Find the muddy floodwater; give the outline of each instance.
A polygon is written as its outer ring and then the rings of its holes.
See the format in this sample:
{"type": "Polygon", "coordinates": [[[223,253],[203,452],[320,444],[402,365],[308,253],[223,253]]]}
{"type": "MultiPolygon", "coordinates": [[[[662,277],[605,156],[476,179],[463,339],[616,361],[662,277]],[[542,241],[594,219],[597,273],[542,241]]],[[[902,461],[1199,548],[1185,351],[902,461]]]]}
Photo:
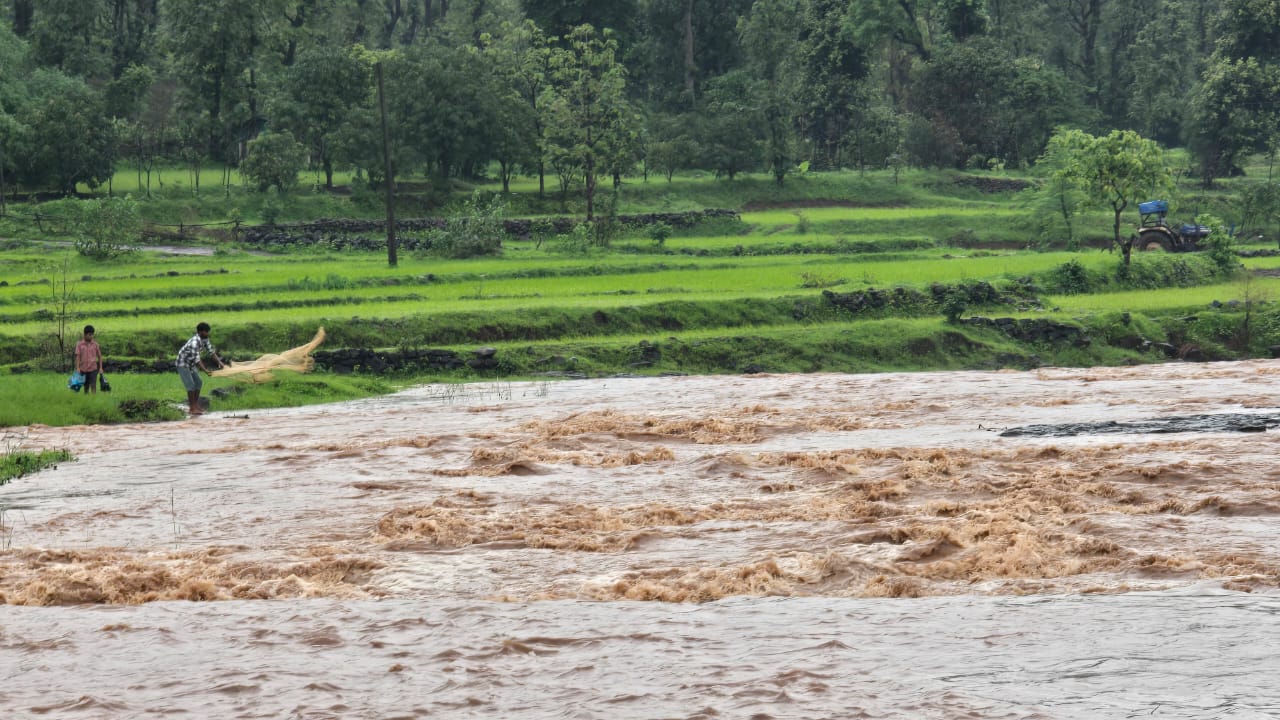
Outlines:
{"type": "Polygon", "coordinates": [[[390,397],[297,409],[209,415],[173,424],[10,429],[8,446],[69,449],[78,459],[0,487],[0,717],[385,718],[1280,718],[1280,430],[1280,361],[1011,372],[641,378],[419,387],[390,397]]]}

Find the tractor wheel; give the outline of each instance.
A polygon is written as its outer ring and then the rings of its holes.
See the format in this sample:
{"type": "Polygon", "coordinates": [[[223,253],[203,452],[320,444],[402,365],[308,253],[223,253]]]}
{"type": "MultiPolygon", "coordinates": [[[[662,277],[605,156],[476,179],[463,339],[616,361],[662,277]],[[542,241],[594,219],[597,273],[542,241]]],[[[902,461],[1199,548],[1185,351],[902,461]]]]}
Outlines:
{"type": "Polygon", "coordinates": [[[1174,252],[1173,244],[1167,235],[1159,232],[1149,231],[1140,234],[1137,245],[1141,251],[1157,251],[1174,252]]]}

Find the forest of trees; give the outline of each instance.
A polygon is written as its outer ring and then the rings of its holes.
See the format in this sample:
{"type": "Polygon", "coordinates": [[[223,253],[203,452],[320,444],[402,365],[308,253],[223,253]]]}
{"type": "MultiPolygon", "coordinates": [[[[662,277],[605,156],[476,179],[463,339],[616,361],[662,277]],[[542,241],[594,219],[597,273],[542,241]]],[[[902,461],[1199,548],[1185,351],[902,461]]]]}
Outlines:
{"type": "Polygon", "coordinates": [[[701,169],[729,179],[742,172],[769,172],[780,184],[793,170],[902,166],[1017,168],[1033,163],[1059,126],[1103,134],[1119,128],[1192,151],[1195,172],[1205,183],[1235,173],[1246,153],[1275,152],[1280,138],[1280,0],[497,0],[0,0],[0,187],[59,192],[105,185],[115,170],[135,169],[141,179],[159,164],[185,164],[198,182],[201,166],[248,164],[260,186],[288,183],[257,168],[309,162],[332,184],[334,169],[353,169],[374,185],[384,177],[377,77],[383,77],[395,172],[434,178],[535,175],[548,191],[585,191],[589,204],[598,183],[618,183],[623,176],[701,169]]]}

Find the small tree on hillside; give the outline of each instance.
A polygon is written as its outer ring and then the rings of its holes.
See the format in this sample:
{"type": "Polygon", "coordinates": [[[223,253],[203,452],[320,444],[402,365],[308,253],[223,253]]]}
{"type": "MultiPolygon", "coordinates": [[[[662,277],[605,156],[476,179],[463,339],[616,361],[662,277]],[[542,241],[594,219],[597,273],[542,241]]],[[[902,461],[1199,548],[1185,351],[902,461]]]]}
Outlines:
{"type": "Polygon", "coordinates": [[[291,133],[285,132],[263,134],[247,144],[247,156],[240,169],[243,176],[256,184],[259,191],[264,191],[273,186],[283,193],[297,185],[298,177],[306,162],[306,148],[296,141],[291,133]]]}
{"type": "Polygon", "coordinates": [[[1128,130],[1116,130],[1105,136],[1096,137],[1078,130],[1060,130],[1051,144],[1057,143],[1062,150],[1062,165],[1055,173],[1055,178],[1078,186],[1085,194],[1088,204],[1110,208],[1113,213],[1113,245],[1122,248],[1124,266],[1129,266],[1134,236],[1121,239],[1121,214],[1130,205],[1147,196],[1157,196],[1173,190],[1173,175],[1165,160],[1164,153],[1159,144],[1128,130]]]}
{"type": "Polygon", "coordinates": [[[112,258],[125,252],[141,238],[143,223],[137,203],[129,196],[101,198],[88,201],[77,201],[78,207],[73,227],[76,239],[76,248],[80,254],[99,260],[112,258]]]}
{"type": "Polygon", "coordinates": [[[1065,171],[1071,161],[1081,150],[1088,137],[1085,133],[1060,132],[1051,137],[1036,165],[1048,173],[1048,181],[1034,191],[1036,196],[1036,206],[1045,212],[1037,214],[1042,232],[1051,237],[1055,223],[1048,219],[1054,215],[1060,217],[1066,234],[1066,246],[1068,250],[1078,250],[1079,244],[1075,231],[1073,220],[1085,198],[1077,180],[1065,171]]]}
{"type": "Polygon", "coordinates": [[[43,367],[66,373],[70,365],[71,352],[74,347],[73,325],[79,316],[78,308],[79,302],[70,256],[64,255],[58,263],[48,267],[48,289],[47,304],[39,313],[40,317],[48,321],[48,328],[42,339],[41,346],[43,367]]]}
{"type": "Polygon", "coordinates": [[[551,86],[544,91],[543,105],[546,109],[547,153],[550,162],[562,175],[562,190],[567,189],[566,178],[575,173],[583,178],[587,220],[594,219],[597,178],[602,173],[614,173],[635,156],[635,137],[639,123],[626,93],[626,68],[616,59],[618,44],[610,32],[599,33],[588,24],[574,29],[565,40],[566,47],[553,52],[551,59],[551,86]]]}

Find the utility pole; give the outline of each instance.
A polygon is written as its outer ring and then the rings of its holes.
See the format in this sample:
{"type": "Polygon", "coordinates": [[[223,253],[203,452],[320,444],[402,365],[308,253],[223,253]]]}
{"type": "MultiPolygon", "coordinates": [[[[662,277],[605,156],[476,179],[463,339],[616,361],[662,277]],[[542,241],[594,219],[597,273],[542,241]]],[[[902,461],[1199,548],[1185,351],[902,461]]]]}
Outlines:
{"type": "Polygon", "coordinates": [[[394,200],[394,177],[391,160],[389,136],[384,87],[382,61],[375,64],[380,113],[381,117],[382,145],[384,164],[384,175],[386,211],[386,230],[389,267],[397,267],[397,243],[395,233],[394,200]]]}

